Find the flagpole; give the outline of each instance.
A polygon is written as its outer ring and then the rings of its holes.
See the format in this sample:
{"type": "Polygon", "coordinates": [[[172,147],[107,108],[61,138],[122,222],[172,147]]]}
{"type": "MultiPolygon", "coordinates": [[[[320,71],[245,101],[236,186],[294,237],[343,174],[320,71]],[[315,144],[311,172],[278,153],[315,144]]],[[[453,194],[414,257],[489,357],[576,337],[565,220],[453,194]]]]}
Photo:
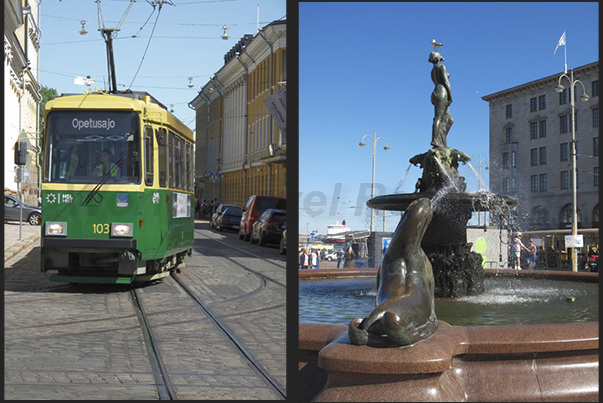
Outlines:
{"type": "Polygon", "coordinates": [[[567,43],[566,33],[564,30],[564,37],[565,35],[564,42],[564,54],[565,60],[564,69],[564,73],[567,73],[567,54],[566,52],[567,46],[566,42],[567,43]]]}

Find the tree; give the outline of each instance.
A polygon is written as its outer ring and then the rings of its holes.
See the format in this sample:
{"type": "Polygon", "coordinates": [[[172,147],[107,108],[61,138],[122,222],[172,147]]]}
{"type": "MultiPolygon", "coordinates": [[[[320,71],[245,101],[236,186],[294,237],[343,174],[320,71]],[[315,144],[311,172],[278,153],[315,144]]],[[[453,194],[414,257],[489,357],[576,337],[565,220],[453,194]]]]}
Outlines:
{"type": "MultiPolygon", "coordinates": [[[[40,134],[39,139],[39,145],[43,151],[44,145],[44,133],[45,125],[44,120],[46,103],[51,100],[58,95],[57,89],[47,87],[41,84],[40,91],[41,97],[39,112],[39,130],[40,134]]],[[[40,155],[40,166],[43,166],[43,152],[40,155]]]]}

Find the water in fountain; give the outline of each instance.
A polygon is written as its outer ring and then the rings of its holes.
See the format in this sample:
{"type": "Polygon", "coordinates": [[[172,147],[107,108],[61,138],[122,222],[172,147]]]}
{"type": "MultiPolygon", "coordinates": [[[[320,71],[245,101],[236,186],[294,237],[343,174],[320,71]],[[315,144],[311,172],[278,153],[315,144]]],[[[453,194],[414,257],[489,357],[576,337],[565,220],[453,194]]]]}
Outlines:
{"type": "Polygon", "coordinates": [[[394,192],[394,193],[398,193],[398,191],[401,187],[402,186],[405,179],[409,171],[413,164],[411,163],[406,170],[402,178],[399,182],[399,183],[394,192]]]}

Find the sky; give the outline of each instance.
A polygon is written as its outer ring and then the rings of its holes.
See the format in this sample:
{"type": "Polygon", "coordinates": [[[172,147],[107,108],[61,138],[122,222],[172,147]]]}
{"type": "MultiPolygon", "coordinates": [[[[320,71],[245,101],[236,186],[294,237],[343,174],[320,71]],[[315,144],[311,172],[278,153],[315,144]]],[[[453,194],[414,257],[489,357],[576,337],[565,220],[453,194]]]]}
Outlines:
{"type": "MultiPolygon", "coordinates": [[[[454,121],[447,137],[447,146],[469,154],[473,161],[459,167],[459,173],[466,178],[467,192],[488,188],[489,124],[489,105],[482,97],[564,71],[564,51],[569,69],[598,61],[599,38],[598,3],[564,2],[514,3],[375,3],[369,2],[335,3],[299,2],[299,232],[303,233],[314,230],[325,235],[328,225],[345,219],[347,226],[354,230],[369,229],[370,213],[365,203],[371,196],[373,139],[364,137],[365,148],[358,145],[365,135],[377,137],[375,160],[375,194],[412,193],[423,170],[409,163],[409,159],[430,149],[431,129],[434,113],[430,98],[434,86],[429,75],[433,66],[428,60],[433,39],[443,44],[439,51],[450,77],[453,101],[449,108],[454,121]],[[565,31],[566,45],[554,50],[565,31]],[[481,165],[481,184],[478,188],[478,170],[481,165]]],[[[393,232],[399,220],[400,213],[387,212],[385,230],[393,232]]],[[[383,211],[376,211],[374,222],[375,231],[383,231],[383,211]]]]}
{"type": "MultiPolygon", "coordinates": [[[[122,90],[129,88],[135,91],[146,91],[167,107],[184,123],[191,129],[195,129],[195,111],[187,106],[194,99],[200,90],[224,64],[224,56],[244,35],[257,33],[259,5],[259,26],[262,27],[276,20],[286,19],[286,0],[179,0],[165,1],[159,6],[160,1],[139,0],[133,3],[113,41],[117,89],[122,90]],[[221,38],[224,33],[223,25],[227,25],[227,41],[221,38]]],[[[41,3],[39,25],[42,32],[40,54],[39,84],[56,89],[58,93],[82,93],[88,89],[108,89],[108,73],[105,41],[99,31],[98,9],[96,0],[45,0],[41,3]],[[95,82],[88,87],[74,84],[75,76],[82,77],[90,76],[95,82]],[[86,21],[85,28],[87,35],[81,35],[82,20],[86,21]]],[[[101,0],[100,5],[104,28],[116,28],[128,8],[130,0],[101,0]]]]}

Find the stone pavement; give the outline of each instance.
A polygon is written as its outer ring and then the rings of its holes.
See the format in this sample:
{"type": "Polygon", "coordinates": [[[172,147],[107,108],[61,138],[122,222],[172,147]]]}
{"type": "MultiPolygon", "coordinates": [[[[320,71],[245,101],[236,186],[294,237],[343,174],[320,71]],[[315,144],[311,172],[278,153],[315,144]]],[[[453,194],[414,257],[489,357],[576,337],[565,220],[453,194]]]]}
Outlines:
{"type": "Polygon", "coordinates": [[[28,248],[39,244],[41,229],[41,225],[30,225],[29,223],[23,222],[20,230],[19,222],[5,222],[4,227],[4,261],[5,263],[20,252],[28,248]],[[18,238],[20,234],[22,238],[18,238]]]}

